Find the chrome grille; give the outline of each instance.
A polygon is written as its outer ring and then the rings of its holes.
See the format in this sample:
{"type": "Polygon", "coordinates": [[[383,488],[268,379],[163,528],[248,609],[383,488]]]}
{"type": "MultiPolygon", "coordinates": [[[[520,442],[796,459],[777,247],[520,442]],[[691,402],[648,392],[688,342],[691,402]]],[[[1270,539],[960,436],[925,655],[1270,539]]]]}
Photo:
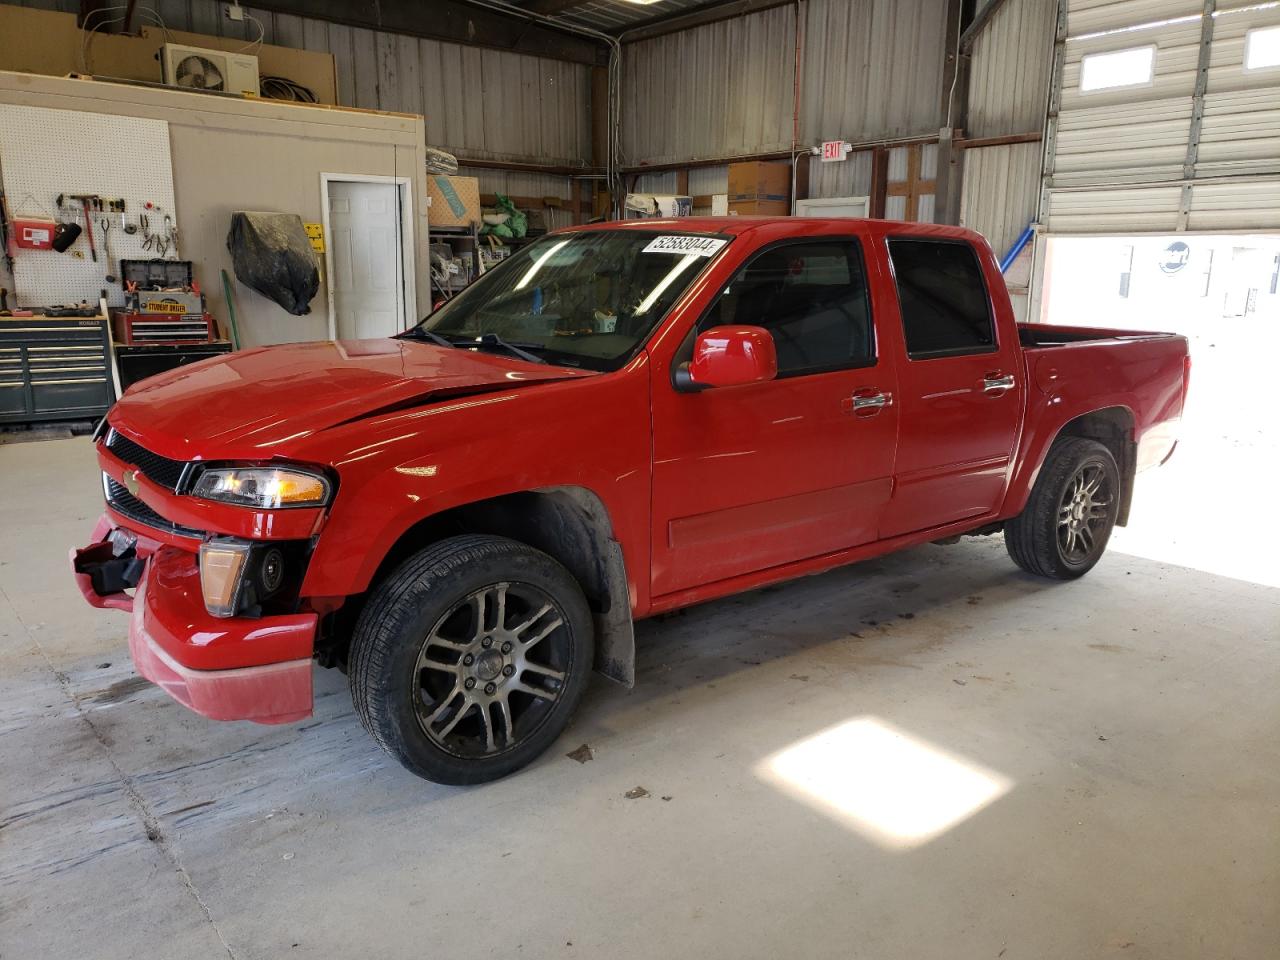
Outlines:
{"type": "Polygon", "coordinates": [[[105,443],[106,448],[122,461],[136,468],[150,480],[172,491],[176,489],[187,464],[181,461],[169,459],[153,453],[121,434],[116,429],[109,429],[105,443]]]}

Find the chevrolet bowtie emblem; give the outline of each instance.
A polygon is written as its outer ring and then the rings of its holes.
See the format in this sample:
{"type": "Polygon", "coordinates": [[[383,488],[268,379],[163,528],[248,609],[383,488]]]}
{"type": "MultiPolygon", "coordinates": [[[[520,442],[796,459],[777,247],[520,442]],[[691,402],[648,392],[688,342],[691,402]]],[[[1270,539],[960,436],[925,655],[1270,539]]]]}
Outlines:
{"type": "Polygon", "coordinates": [[[135,469],[125,471],[122,478],[125,488],[131,495],[136,496],[139,490],[139,471],[135,469]]]}

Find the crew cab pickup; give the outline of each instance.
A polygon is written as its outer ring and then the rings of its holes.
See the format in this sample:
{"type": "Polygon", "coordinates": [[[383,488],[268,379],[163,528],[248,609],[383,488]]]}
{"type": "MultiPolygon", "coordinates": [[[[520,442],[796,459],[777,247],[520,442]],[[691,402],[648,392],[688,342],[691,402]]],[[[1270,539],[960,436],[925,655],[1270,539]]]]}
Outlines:
{"type": "Polygon", "coordinates": [[[1186,340],[1172,335],[1016,323],[997,263],[982,237],[963,229],[885,221],[746,217],[605,223],[555,232],[528,245],[394,339],[310,343],[245,350],[142,381],[115,405],[95,435],[106,508],[88,547],[72,552],[75,579],[90,604],[131,611],[129,645],[137,671],[204,716],[282,724],[311,714],[314,665],[345,670],[358,714],[375,741],[416,774],[443,783],[476,783],[511,773],[544,751],[566,726],[593,669],[625,685],[634,682],[634,620],[930,541],[1002,532],[1014,563],[1044,578],[1078,578],[1099,560],[1113,526],[1127,522],[1135,473],[1171,455],[1190,373],[1186,340]]]}

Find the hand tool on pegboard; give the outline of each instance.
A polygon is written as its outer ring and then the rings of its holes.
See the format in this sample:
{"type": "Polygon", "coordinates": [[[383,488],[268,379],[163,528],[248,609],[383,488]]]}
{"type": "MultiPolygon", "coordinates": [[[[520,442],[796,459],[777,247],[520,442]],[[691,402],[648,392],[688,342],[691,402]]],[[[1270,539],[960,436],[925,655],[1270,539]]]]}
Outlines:
{"type": "MultiPolygon", "coordinates": [[[[96,195],[67,195],[72,199],[80,201],[83,209],[85,222],[85,229],[93,261],[97,262],[97,255],[93,232],[93,219],[91,211],[91,203],[100,208],[101,198],[96,195]]],[[[61,196],[58,204],[61,206],[61,196]]]]}
{"type": "Polygon", "coordinates": [[[103,252],[107,272],[104,279],[109,283],[115,283],[117,279],[111,272],[112,259],[110,247],[110,233],[112,226],[111,216],[101,216],[98,221],[99,228],[101,232],[103,252]]]}
{"type": "Polygon", "coordinates": [[[3,255],[8,271],[12,277],[15,262],[12,253],[12,240],[10,235],[11,223],[7,202],[4,191],[0,188],[0,241],[3,245],[3,255]]]}

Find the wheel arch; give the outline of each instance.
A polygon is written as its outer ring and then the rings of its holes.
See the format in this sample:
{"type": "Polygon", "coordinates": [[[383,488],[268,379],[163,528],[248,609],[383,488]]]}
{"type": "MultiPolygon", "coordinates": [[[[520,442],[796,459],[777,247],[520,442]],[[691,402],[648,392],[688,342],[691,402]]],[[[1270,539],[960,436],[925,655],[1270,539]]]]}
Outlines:
{"type": "MultiPolygon", "coordinates": [[[[585,487],[568,485],[530,489],[456,505],[417,520],[402,532],[383,555],[365,593],[344,605],[333,633],[336,643],[344,643],[366,595],[411,555],[445,537],[463,533],[479,533],[510,538],[544,552],[562,564],[580,584],[590,606],[596,634],[596,671],[629,687],[634,684],[634,636],[632,614],[632,593],[622,550],[606,506],[597,494],[585,487]]],[[[331,660],[345,659],[340,653],[331,660]]]]}
{"type": "Polygon", "coordinates": [[[1121,482],[1120,500],[1117,525],[1126,526],[1131,506],[1137,461],[1136,418],[1134,412],[1126,403],[1117,402],[1080,413],[1066,420],[1050,435],[1043,439],[1035,450],[1034,469],[1028,472],[1024,481],[1015,488],[1016,501],[1010,503],[1005,514],[1016,515],[1023,510],[1053,444],[1063,437],[1082,437],[1097,440],[1110,450],[1120,470],[1121,482]]]}
{"type": "Polygon", "coordinates": [[[1115,459],[1120,473],[1121,486],[1119,509],[1116,522],[1118,526],[1126,526],[1131,506],[1137,458],[1137,445],[1135,435],[1136,418],[1127,406],[1117,405],[1094,410],[1080,415],[1065,423],[1055,436],[1053,441],[1063,437],[1074,436],[1096,440],[1108,448],[1115,459]]]}

